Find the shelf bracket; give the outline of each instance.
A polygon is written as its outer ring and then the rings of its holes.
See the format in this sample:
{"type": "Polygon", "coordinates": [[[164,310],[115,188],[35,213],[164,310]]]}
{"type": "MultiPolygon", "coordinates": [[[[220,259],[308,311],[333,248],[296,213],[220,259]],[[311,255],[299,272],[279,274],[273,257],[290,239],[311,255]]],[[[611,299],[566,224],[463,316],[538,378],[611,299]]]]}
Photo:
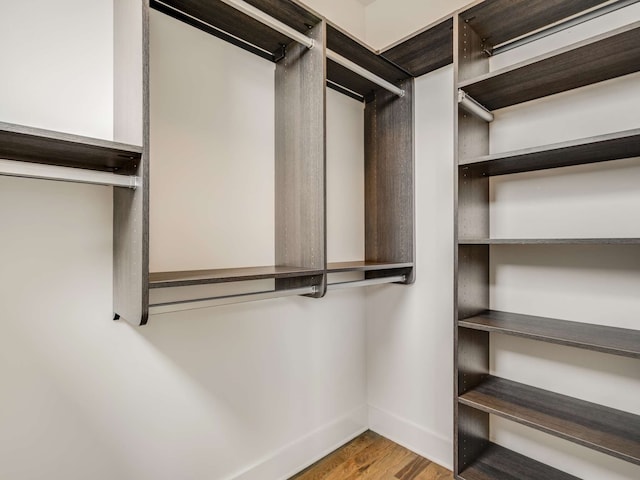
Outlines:
{"type": "Polygon", "coordinates": [[[494,114],[489,110],[471,97],[462,90],[460,88],[458,91],[458,104],[468,112],[475,115],[481,119],[485,121],[491,123],[494,119],[494,114]]]}

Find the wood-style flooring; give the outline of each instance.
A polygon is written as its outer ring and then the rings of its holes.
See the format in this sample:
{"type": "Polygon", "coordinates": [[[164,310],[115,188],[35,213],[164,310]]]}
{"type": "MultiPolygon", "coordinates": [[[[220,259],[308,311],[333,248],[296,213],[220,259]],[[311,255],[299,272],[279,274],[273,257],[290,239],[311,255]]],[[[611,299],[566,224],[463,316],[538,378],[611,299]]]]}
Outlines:
{"type": "Polygon", "coordinates": [[[363,434],[293,477],[289,480],[453,480],[453,474],[444,468],[373,432],[368,431],[363,434]]]}

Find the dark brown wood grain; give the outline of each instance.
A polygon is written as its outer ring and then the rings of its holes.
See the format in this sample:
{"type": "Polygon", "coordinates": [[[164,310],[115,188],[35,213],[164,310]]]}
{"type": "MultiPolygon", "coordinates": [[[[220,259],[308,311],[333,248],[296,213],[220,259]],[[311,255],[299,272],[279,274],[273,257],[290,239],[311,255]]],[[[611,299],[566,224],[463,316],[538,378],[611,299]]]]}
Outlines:
{"type": "Polygon", "coordinates": [[[640,416],[511,381],[496,377],[490,377],[482,384],[459,397],[460,403],[525,425],[626,461],[640,465],[640,416]]]}
{"type": "Polygon", "coordinates": [[[135,174],[142,155],[142,147],[115,142],[18,125],[0,122],[0,158],[11,160],[85,169],[111,172],[119,174],[135,174]]]}
{"type": "Polygon", "coordinates": [[[458,478],[462,480],[574,480],[579,480],[578,477],[573,476],[495,444],[491,443],[478,457],[473,463],[460,474],[458,478]]]}
{"type": "Polygon", "coordinates": [[[328,263],[327,270],[330,273],[366,271],[397,269],[410,268],[414,266],[412,262],[399,263],[381,262],[353,261],[348,262],[338,262],[328,263]]]}
{"type": "Polygon", "coordinates": [[[460,13],[461,17],[471,25],[483,39],[488,39],[494,45],[499,44],[541,28],[549,24],[559,21],[605,2],[606,0],[486,0],[460,13]]]}
{"type": "Polygon", "coordinates": [[[322,297],[326,291],[326,201],[325,197],[326,173],[326,87],[325,53],[326,26],[323,20],[308,33],[317,43],[312,50],[293,42],[287,48],[286,56],[276,65],[275,86],[275,259],[276,265],[301,267],[320,272],[317,278],[301,277],[276,279],[276,289],[286,289],[314,285],[318,287],[315,297],[322,297]]]}
{"type": "Polygon", "coordinates": [[[118,70],[114,84],[114,135],[118,138],[142,138],[143,153],[135,173],[140,178],[139,185],[135,190],[120,188],[113,189],[113,284],[114,314],[136,326],[146,324],[148,319],[149,297],[148,279],[149,273],[149,127],[149,1],[145,0],[141,3],[119,0],[114,3],[114,62],[118,70]],[[139,54],[131,54],[140,48],[139,54]]]}
{"type": "MultiPolygon", "coordinates": [[[[382,90],[376,92],[375,99],[367,104],[365,110],[365,261],[375,263],[414,263],[415,252],[414,203],[414,131],[413,127],[414,111],[414,79],[407,79],[400,86],[407,92],[403,98],[382,90]]],[[[414,278],[411,274],[407,279],[407,283],[413,283],[414,278]]]]}
{"type": "Polygon", "coordinates": [[[453,62],[453,17],[448,17],[420,32],[399,44],[395,45],[380,53],[384,58],[395,64],[415,77],[423,75],[449,64],[453,62]]]}
{"type": "Polygon", "coordinates": [[[552,343],[636,358],[640,358],[640,331],[599,325],[505,312],[488,310],[480,315],[458,321],[458,325],[465,328],[482,331],[499,333],[552,343]]]}
{"type": "Polygon", "coordinates": [[[250,267],[204,270],[165,272],[156,272],[150,273],[150,288],[160,288],[230,282],[266,279],[286,278],[305,277],[323,274],[322,269],[316,270],[298,267],[272,266],[261,266],[259,267],[250,267]]]}
{"type": "Polygon", "coordinates": [[[459,83],[459,87],[487,108],[493,110],[547,96],[636,72],[640,70],[640,21],[535,58],[459,83]]]}
{"type": "Polygon", "coordinates": [[[469,158],[461,158],[458,164],[471,166],[481,175],[494,176],[577,165],[609,161],[640,156],[640,129],[633,129],[628,131],[617,132],[543,146],[539,146],[515,151],[469,158]]]}
{"type": "Polygon", "coordinates": [[[458,240],[459,245],[636,245],[640,244],[640,238],[545,238],[529,239],[531,238],[511,239],[483,238],[462,238],[458,240]]]}
{"type": "MultiPolygon", "coordinates": [[[[251,45],[263,50],[267,54],[277,52],[292,41],[286,36],[218,0],[151,0],[151,7],[188,23],[197,28],[220,37],[254,53],[258,53],[251,45]],[[183,15],[172,11],[173,8],[220,30],[226,34],[219,34],[213,29],[196,21],[191,21],[183,15]],[[237,37],[250,44],[237,43],[228,35],[237,37]]],[[[319,17],[297,3],[286,0],[245,0],[250,4],[298,31],[305,33],[313,26],[322,21],[319,17]]]]}

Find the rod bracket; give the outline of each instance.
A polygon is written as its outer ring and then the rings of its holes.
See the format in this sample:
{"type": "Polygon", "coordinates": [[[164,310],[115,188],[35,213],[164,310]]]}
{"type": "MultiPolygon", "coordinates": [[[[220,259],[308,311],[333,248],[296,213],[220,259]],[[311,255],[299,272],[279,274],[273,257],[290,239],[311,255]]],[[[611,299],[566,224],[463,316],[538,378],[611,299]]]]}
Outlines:
{"type": "Polygon", "coordinates": [[[468,112],[475,115],[479,118],[487,122],[492,122],[494,119],[494,114],[489,110],[471,97],[467,93],[460,89],[458,91],[458,104],[468,112]]]}

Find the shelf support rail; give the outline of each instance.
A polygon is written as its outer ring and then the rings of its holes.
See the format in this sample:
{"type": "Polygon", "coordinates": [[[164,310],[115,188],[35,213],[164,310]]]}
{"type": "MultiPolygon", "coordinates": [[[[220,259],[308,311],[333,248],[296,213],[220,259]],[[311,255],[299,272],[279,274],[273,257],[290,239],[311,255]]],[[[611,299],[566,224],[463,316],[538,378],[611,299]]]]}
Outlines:
{"type": "Polygon", "coordinates": [[[351,281],[328,284],[327,286],[327,290],[335,290],[349,288],[370,286],[391,283],[406,282],[406,275],[399,275],[397,276],[393,276],[369,279],[357,281],[351,281]]]}
{"type": "Polygon", "coordinates": [[[315,286],[309,286],[300,288],[284,290],[275,290],[211,297],[201,299],[189,300],[156,304],[149,305],[149,314],[153,315],[207,308],[217,306],[241,303],[286,297],[290,296],[309,295],[317,293],[319,287],[315,286]]]}
{"type": "Polygon", "coordinates": [[[492,122],[494,119],[494,115],[491,111],[486,108],[463,91],[464,90],[458,89],[458,104],[468,112],[475,115],[481,119],[487,122],[492,122]]]}
{"type": "Polygon", "coordinates": [[[120,175],[106,172],[59,166],[0,159],[0,175],[7,176],[30,178],[69,182],[121,187],[135,189],[139,184],[139,177],[128,175],[120,175]]]}
{"type": "Polygon", "coordinates": [[[369,80],[392,93],[400,97],[405,97],[405,90],[404,90],[376,75],[357,64],[327,48],[326,53],[328,59],[348,69],[364,78],[369,80]]]}

